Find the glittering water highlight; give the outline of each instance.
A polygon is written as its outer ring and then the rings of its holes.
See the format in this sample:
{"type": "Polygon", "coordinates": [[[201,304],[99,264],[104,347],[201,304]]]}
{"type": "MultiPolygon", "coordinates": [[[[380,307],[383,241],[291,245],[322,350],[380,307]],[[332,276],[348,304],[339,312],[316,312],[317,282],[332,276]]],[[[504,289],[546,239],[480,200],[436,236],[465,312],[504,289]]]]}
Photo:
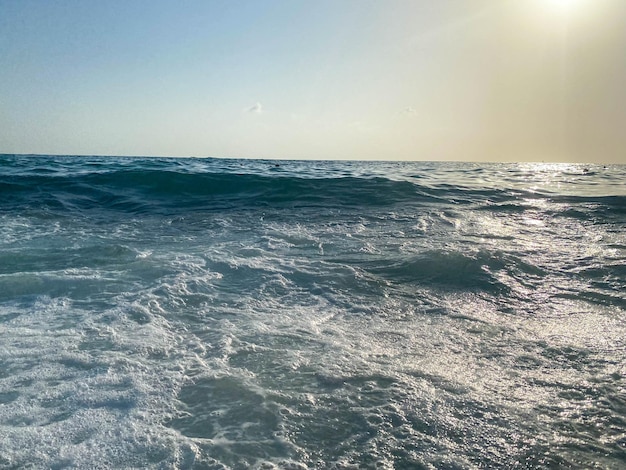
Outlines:
{"type": "Polygon", "coordinates": [[[0,468],[178,468],[182,469],[305,468],[624,468],[626,458],[626,167],[597,165],[307,162],[142,158],[3,156],[0,164],[0,468]]]}

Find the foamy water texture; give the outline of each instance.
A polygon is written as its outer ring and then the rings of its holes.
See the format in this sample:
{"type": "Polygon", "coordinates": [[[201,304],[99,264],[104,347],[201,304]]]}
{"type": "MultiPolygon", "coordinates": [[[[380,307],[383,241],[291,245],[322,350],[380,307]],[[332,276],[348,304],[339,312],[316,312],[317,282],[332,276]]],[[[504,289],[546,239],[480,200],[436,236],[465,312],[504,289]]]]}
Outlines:
{"type": "Polygon", "coordinates": [[[587,468],[620,469],[626,466],[626,166],[242,161],[236,160],[14,156],[0,155],[0,468],[151,468],[164,469],[447,468],[587,468]]]}

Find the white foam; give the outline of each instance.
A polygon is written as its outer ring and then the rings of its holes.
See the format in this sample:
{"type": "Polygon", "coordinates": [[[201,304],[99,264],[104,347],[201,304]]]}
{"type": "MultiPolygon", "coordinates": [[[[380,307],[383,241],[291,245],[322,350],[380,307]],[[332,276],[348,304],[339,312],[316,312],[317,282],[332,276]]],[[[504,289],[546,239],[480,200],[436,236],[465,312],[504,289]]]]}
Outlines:
{"type": "Polygon", "coordinates": [[[0,426],[4,441],[1,465],[54,467],[59,465],[81,468],[107,468],[131,465],[141,467],[156,463],[173,465],[182,460],[192,462],[197,451],[194,445],[163,424],[163,420],[174,412],[173,403],[177,392],[184,379],[185,357],[179,353],[183,339],[166,319],[157,316],[144,326],[126,320],[123,311],[130,306],[97,313],[82,310],[69,300],[40,297],[31,306],[15,305],[3,309],[28,309],[20,315],[0,325],[2,332],[2,354],[5,372],[0,376],[0,395],[11,402],[0,404],[0,426]],[[67,326],[68,317],[77,320],[71,328],[67,326]]]}

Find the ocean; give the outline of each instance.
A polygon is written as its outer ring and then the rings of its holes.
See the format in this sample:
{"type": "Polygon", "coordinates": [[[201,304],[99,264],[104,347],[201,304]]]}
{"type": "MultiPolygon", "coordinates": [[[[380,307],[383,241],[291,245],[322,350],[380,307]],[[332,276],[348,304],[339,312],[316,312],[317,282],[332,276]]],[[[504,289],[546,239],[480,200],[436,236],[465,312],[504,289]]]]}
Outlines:
{"type": "Polygon", "coordinates": [[[0,155],[0,469],[98,469],[121,468],[184,469],[553,469],[626,469],[626,165],[234,160],[205,158],[145,158],[0,155]]]}

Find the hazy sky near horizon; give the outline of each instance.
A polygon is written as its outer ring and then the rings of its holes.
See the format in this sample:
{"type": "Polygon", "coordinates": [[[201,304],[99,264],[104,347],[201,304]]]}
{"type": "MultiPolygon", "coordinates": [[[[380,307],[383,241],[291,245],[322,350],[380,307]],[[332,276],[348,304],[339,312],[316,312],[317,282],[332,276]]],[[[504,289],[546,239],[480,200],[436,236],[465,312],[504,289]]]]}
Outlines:
{"type": "Polygon", "coordinates": [[[0,153],[203,156],[273,158],[518,161],[554,161],[626,163],[626,0],[185,0],[179,1],[153,0],[0,0],[0,153]]]}

